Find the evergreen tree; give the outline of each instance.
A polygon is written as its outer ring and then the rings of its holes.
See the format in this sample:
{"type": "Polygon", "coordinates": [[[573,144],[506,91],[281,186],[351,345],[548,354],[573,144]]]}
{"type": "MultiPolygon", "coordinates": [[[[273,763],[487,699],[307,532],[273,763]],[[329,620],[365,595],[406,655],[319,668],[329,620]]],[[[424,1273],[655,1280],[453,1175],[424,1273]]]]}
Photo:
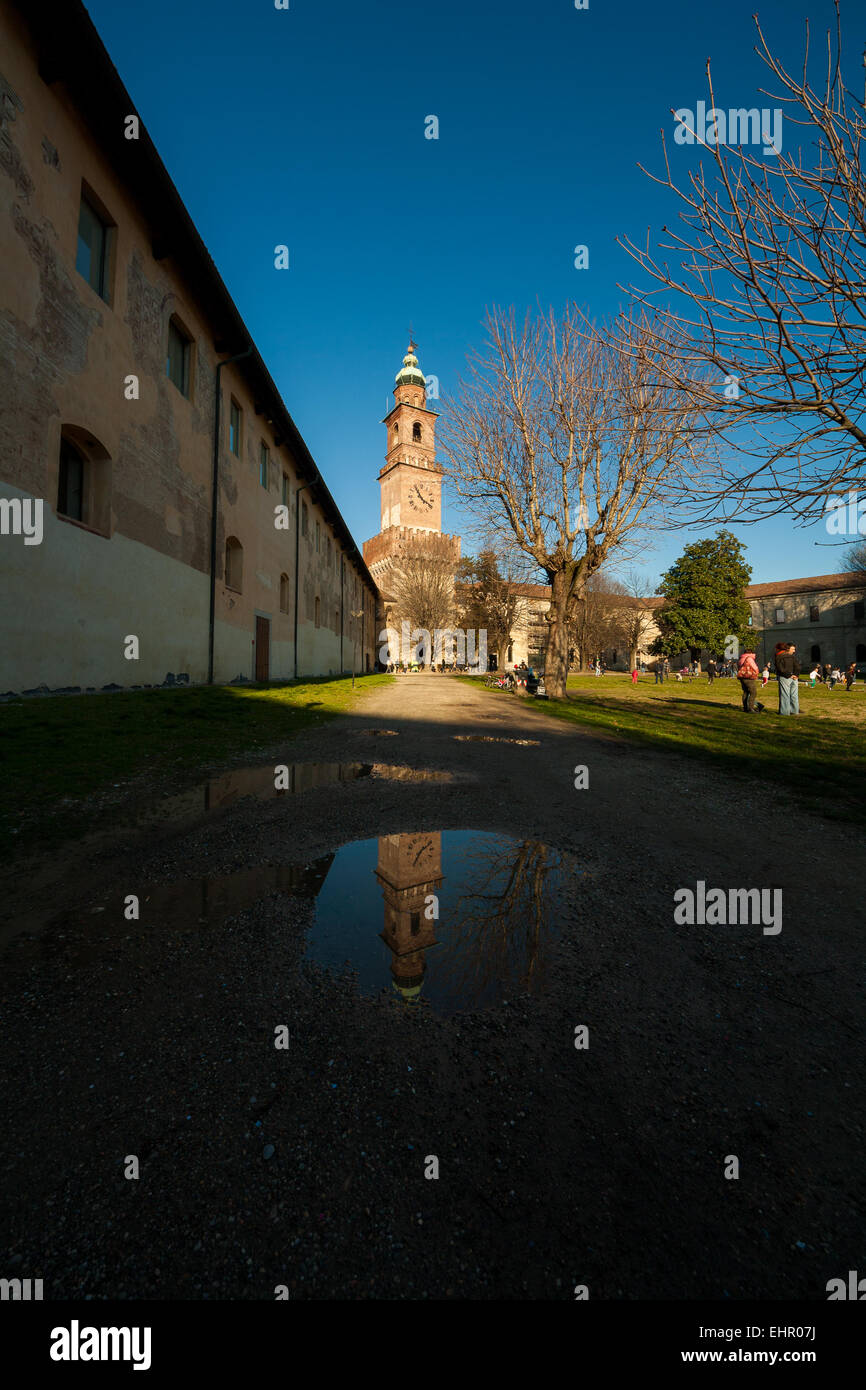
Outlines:
{"type": "Polygon", "coordinates": [[[660,591],[666,601],[655,617],[661,633],[652,647],[657,653],[672,655],[689,649],[695,658],[702,648],[720,655],[732,635],[742,642],[748,639],[750,610],[744,591],[751,577],[751,569],[745,562],[743,545],[728,531],[720,530],[714,538],[699,541],[687,546],[683,554],[663,576],[660,591]]]}

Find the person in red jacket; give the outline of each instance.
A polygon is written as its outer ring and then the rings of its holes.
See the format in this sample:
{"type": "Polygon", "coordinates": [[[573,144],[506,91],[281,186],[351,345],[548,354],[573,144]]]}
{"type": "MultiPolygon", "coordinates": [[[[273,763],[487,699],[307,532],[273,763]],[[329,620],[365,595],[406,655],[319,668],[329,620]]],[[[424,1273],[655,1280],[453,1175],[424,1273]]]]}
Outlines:
{"type": "Polygon", "coordinates": [[[760,674],[754,650],[747,650],[739,657],[737,674],[742,690],[742,706],[744,712],[756,712],[756,702],[757,684],[760,674]]]}

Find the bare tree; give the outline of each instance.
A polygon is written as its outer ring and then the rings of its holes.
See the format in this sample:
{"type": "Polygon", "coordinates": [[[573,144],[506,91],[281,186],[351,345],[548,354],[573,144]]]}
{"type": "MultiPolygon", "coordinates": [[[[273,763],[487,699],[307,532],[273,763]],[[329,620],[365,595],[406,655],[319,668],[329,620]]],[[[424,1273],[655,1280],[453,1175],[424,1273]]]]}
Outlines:
{"type": "Polygon", "coordinates": [[[473,846],[466,856],[474,865],[476,877],[471,891],[460,896],[454,908],[454,920],[459,925],[457,950],[450,952],[444,964],[456,987],[476,998],[505,981],[510,987],[531,991],[549,959],[551,927],[561,884],[580,877],[570,855],[564,855],[539,842],[525,841],[502,849],[484,845],[473,846]]]}
{"type": "Polygon", "coordinates": [[[644,314],[626,322],[626,342],[614,343],[606,330],[591,327],[573,305],[557,317],[554,311],[516,323],[514,311],[493,310],[486,318],[487,344],[470,358],[469,373],[445,417],[445,457],[457,492],[469,510],[535,562],[552,588],[545,659],[545,682],[552,697],[565,698],[569,619],[591,576],[634,541],[639,530],[660,519],[665,504],[696,462],[692,445],[693,418],[680,391],[660,379],[651,325],[644,314]]]}
{"type": "Polygon", "coordinates": [[[622,640],[618,603],[623,597],[624,587],[601,571],[589,578],[583,597],[575,603],[569,626],[570,643],[574,646],[581,668],[589,666],[609,648],[619,646],[622,640]]]}
{"type": "Polygon", "coordinates": [[[453,564],[449,561],[432,555],[404,553],[396,557],[386,580],[387,591],[400,619],[408,620],[412,628],[424,628],[432,634],[435,629],[444,629],[452,625],[455,609],[453,564]]]}
{"type": "Polygon", "coordinates": [[[651,176],[679,198],[681,231],[664,228],[669,238],[660,249],[676,253],[679,263],[672,268],[641,248],[624,238],[622,243],[659,286],[649,294],[631,289],[645,307],[659,291],[674,290],[687,303],[658,312],[654,342],[666,381],[688,392],[704,413],[704,424],[735,450],[695,513],[750,521],[791,509],[804,523],[821,514],[827,494],[862,483],[866,461],[866,186],[864,182],[864,104],[847,91],[842,75],[839,0],[835,0],[835,38],[828,30],[823,74],[817,88],[810,83],[808,22],[802,74],[792,76],[772,53],[757,20],[757,53],[782,89],[765,93],[781,115],[787,142],[801,128],[804,144],[765,154],[746,145],[726,145],[721,123],[736,118],[739,132],[748,123],[758,142],[760,112],[718,110],[709,61],[706,66],[712,122],[703,133],[676,111],[675,143],[699,143],[712,156],[709,174],[701,163],[682,187],[675,182],[666,146],[664,178],[651,176]]]}
{"type": "Polygon", "coordinates": [[[844,573],[863,574],[866,580],[866,539],[853,546],[844,558],[842,569],[844,573]]]}
{"type": "Polygon", "coordinates": [[[630,670],[636,668],[640,649],[644,646],[645,640],[655,628],[655,608],[647,601],[653,595],[653,586],[639,570],[631,569],[625,575],[620,585],[621,592],[619,596],[614,596],[611,601],[622,638],[629,651],[630,670]]]}

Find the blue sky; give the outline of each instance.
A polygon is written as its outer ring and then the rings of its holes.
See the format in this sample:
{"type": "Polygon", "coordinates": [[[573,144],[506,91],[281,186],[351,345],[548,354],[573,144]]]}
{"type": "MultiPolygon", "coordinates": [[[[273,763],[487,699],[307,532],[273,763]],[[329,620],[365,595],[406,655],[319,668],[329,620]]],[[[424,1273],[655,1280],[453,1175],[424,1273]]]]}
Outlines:
{"type": "MultiPolygon", "coordinates": [[[[623,297],[616,284],[640,280],[641,272],[615,242],[618,236],[641,240],[675,218],[674,201],[635,166],[661,170],[660,129],[672,135],[671,107],[695,107],[707,94],[703,68],[711,56],[719,106],[769,105],[756,97],[767,76],[753,50],[755,0],[728,0],[724,6],[671,0],[592,0],[586,12],[567,0],[439,0],[436,5],[379,0],[291,0],[288,12],[267,0],[148,0],[146,7],[87,0],[89,11],[139,112],[358,542],[378,531],[378,474],[384,447],[383,418],[412,323],[422,369],[439,377],[444,407],[488,306],[579,303],[598,318],[616,311],[623,297]],[[272,248],[284,242],[290,249],[291,269],[276,272],[272,248]],[[573,247],[590,247],[590,269],[575,270],[573,247]],[[439,116],[439,140],[424,139],[425,116],[439,116]]],[[[782,518],[742,528],[755,583],[840,569],[842,551],[814,544],[830,540],[823,528],[795,529],[782,518]]],[[[756,0],[770,44],[794,65],[801,59],[804,18],[822,32],[833,17],[830,0],[756,0]]],[[[697,533],[669,528],[641,561],[652,583],[697,533]]],[[[459,510],[448,500],[444,530],[461,531],[459,510]]],[[[854,42],[855,7],[847,3],[849,44],[854,42]]],[[[697,152],[683,148],[677,157],[697,162],[697,152]]]]}

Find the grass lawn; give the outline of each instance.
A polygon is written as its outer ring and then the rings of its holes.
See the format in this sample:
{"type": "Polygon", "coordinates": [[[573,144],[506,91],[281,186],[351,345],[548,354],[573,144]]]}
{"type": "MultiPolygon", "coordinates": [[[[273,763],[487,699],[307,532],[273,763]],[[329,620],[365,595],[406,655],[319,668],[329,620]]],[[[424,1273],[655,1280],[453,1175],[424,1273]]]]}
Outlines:
{"type": "Polygon", "coordinates": [[[272,746],[303,729],[345,712],[360,692],[395,679],[385,674],[358,678],[354,695],[351,678],[326,678],[295,683],[254,686],[197,687],[147,691],[125,691],[76,696],[33,697],[0,704],[0,834],[24,822],[29,833],[61,838],[84,829],[74,802],[134,779],[158,781],[166,775],[193,771],[215,761],[249,753],[253,762],[259,750],[272,746]]]}
{"type": "MultiPolygon", "coordinates": [[[[701,758],[721,770],[761,780],[770,794],[787,788],[825,814],[866,823],[866,685],[859,680],[848,694],[843,685],[810,689],[804,680],[799,684],[800,717],[781,718],[778,714],[778,689],[774,678],[757,697],[768,707],[763,714],[743,715],[741,707],[741,687],[736,679],[717,679],[711,687],[704,676],[680,683],[673,679],[657,686],[652,675],[643,676],[633,688],[629,674],[610,673],[602,677],[570,675],[567,702],[525,700],[525,704],[542,717],[552,717],[603,730],[655,747],[701,758]]],[[[521,698],[491,690],[490,697],[508,700],[521,698]]]]}

